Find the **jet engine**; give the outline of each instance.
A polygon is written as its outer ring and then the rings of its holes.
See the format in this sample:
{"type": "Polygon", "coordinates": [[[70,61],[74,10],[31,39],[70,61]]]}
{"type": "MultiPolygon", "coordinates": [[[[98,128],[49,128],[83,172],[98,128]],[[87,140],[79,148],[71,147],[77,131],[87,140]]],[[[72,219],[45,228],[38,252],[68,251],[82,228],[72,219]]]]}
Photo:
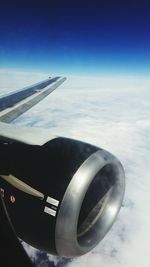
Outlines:
{"type": "Polygon", "coordinates": [[[22,240],[39,249],[55,255],[70,257],[80,256],[88,252],[96,246],[104,237],[114,222],[121,206],[124,194],[125,186],[124,170],[121,164],[117,158],[107,151],[92,145],[79,141],[63,137],[55,137],[41,145],[30,144],[7,138],[2,138],[0,142],[0,175],[1,173],[0,185],[7,210],[17,234],[22,240]]]}

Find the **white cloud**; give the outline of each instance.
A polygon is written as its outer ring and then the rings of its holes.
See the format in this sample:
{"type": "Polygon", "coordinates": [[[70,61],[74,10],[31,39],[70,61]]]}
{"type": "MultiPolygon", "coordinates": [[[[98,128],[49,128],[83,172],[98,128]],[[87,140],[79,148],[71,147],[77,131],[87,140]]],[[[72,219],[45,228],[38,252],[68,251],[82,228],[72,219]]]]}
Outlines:
{"type": "Polygon", "coordinates": [[[37,250],[33,247],[24,242],[22,242],[22,244],[24,248],[28,253],[29,256],[33,262],[34,262],[37,256],[38,252],[38,250],[37,250]]]}
{"type": "Polygon", "coordinates": [[[126,192],[123,206],[116,222],[108,234],[104,239],[93,251],[82,257],[73,260],[68,266],[73,267],[77,266],[82,267],[89,266],[96,267],[100,266],[123,267],[150,267],[149,249],[150,245],[150,232],[149,228],[150,224],[150,211],[149,207],[150,199],[150,177],[149,173],[150,159],[150,86],[150,81],[133,77],[128,78],[120,77],[116,78],[108,77],[96,78],[82,77],[72,77],[50,96],[15,121],[15,123],[26,125],[33,125],[39,127],[51,128],[51,134],[67,136],[71,138],[77,138],[87,142],[93,143],[108,150],[117,156],[121,160],[126,172],[126,192]]]}

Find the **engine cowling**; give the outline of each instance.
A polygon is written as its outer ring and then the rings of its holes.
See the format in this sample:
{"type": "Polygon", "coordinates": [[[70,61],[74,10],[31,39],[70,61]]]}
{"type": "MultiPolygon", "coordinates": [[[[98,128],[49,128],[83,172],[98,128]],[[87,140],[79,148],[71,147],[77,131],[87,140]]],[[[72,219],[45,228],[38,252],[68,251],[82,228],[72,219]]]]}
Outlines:
{"type": "Polygon", "coordinates": [[[17,234],[22,239],[33,246],[52,254],[69,257],[79,256],[88,252],[96,246],[106,234],[114,222],[121,206],[124,194],[125,186],[125,180],[123,167],[116,157],[110,153],[93,145],[67,138],[61,137],[53,139],[41,146],[23,144],[23,143],[15,141],[5,144],[3,155],[3,162],[6,161],[5,168],[7,172],[1,175],[10,174],[41,193],[43,197],[39,198],[27,192],[25,193],[20,190],[4,180],[0,182],[5,191],[5,203],[9,214],[17,234]]]}

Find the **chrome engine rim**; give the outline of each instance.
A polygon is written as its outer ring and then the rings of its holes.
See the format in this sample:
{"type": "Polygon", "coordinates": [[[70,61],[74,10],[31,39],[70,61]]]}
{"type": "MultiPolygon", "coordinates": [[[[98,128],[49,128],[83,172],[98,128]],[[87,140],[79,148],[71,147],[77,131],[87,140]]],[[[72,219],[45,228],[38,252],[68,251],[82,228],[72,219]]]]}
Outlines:
{"type": "Polygon", "coordinates": [[[92,249],[101,241],[113,224],[120,209],[124,195],[125,187],[125,177],[123,168],[119,160],[114,156],[110,153],[104,150],[98,150],[83,162],[83,163],[74,175],[68,186],[60,206],[57,217],[55,232],[55,240],[56,248],[58,255],[71,257],[78,256],[82,255],[88,252],[92,249]],[[77,233],[78,232],[77,228],[80,211],[84,198],[89,187],[95,177],[102,169],[108,165],[111,166],[111,171],[113,171],[115,175],[115,185],[109,194],[109,200],[107,204],[102,211],[100,210],[101,213],[96,221],[94,225],[97,229],[99,229],[98,233],[89,231],[92,231],[92,227],[82,235],[77,233]],[[91,240],[90,236],[94,233],[95,235],[95,241],[91,240]]]}

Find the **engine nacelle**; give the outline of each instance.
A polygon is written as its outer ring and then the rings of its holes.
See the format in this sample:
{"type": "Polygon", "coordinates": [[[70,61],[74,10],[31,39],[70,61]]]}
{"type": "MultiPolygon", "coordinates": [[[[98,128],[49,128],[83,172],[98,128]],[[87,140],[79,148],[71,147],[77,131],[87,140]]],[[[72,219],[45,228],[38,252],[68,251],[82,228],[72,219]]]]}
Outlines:
{"type": "Polygon", "coordinates": [[[28,243],[37,248],[52,254],[69,257],[79,256],[85,254],[95,247],[106,234],[114,222],[121,206],[124,194],[125,184],[124,171],[121,164],[116,157],[104,150],[86,143],[62,137],[58,137],[53,139],[41,146],[35,145],[29,145],[15,141],[9,142],[5,144],[1,141],[3,147],[0,170],[3,178],[0,182],[0,186],[4,191],[4,197],[6,206],[12,222],[18,236],[28,243]],[[31,193],[28,189],[25,191],[23,187],[18,190],[16,184],[11,181],[12,177],[19,179],[28,186],[34,189],[37,194],[31,193]]]}

